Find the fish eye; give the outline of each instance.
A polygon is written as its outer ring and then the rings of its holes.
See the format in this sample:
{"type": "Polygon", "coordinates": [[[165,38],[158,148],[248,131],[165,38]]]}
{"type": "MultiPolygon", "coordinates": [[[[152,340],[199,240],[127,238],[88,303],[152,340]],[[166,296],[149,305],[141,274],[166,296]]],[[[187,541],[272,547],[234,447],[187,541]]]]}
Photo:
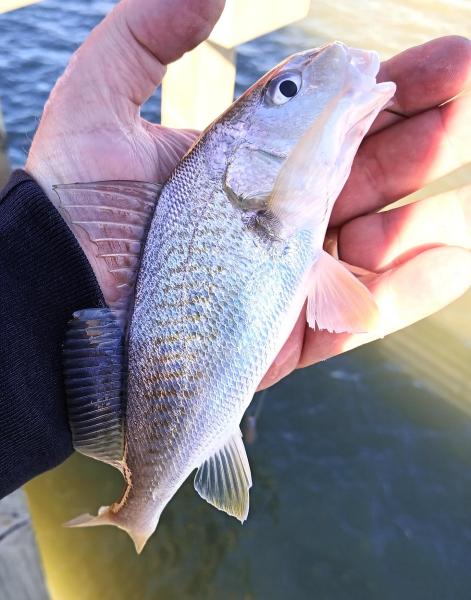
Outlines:
{"type": "Polygon", "coordinates": [[[266,97],[272,104],[279,105],[284,104],[296,96],[299,91],[302,82],[300,73],[296,72],[285,72],[271,80],[268,84],[266,91],[266,97]]]}

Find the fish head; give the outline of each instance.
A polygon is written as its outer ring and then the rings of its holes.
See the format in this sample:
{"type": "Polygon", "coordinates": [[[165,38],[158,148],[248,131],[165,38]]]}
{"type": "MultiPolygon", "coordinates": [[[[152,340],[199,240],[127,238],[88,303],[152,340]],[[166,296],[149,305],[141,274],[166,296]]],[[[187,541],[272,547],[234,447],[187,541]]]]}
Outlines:
{"type": "MultiPolygon", "coordinates": [[[[293,208],[306,210],[316,204],[316,217],[307,219],[311,227],[319,221],[319,214],[326,216],[330,211],[348,176],[354,156],[360,143],[377,114],[388,102],[395,92],[395,84],[391,82],[376,83],[380,62],[376,52],[350,48],[342,43],[334,42],[323,47],[298,53],[288,58],[269,72],[250,88],[229,111],[229,120],[238,133],[227,157],[224,184],[230,200],[244,211],[261,211],[269,209],[280,218],[287,217],[279,207],[280,203],[293,202],[293,196],[307,195],[303,202],[293,208]]],[[[291,226],[300,227],[300,216],[291,226]]]]}
{"type": "Polygon", "coordinates": [[[302,137],[321,116],[330,114],[332,118],[323,121],[323,127],[329,129],[336,127],[335,121],[342,117],[344,128],[348,129],[368,113],[378,104],[383,107],[395,90],[394,83],[376,84],[376,78],[380,65],[377,52],[350,48],[340,42],[334,42],[320,48],[306,51],[291,56],[264,76],[251,92],[257,94],[258,99],[247,135],[247,142],[267,151],[275,150],[286,157],[302,137]]]}

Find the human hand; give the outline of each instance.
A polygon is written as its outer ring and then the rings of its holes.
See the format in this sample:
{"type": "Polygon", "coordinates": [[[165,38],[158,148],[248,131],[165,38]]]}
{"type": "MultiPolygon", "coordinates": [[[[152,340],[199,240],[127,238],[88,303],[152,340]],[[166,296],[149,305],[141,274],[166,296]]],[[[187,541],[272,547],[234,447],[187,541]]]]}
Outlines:
{"type": "Polygon", "coordinates": [[[260,390],[271,385],[295,369],[310,365],[403,328],[439,310],[464,293],[471,284],[471,186],[382,213],[377,211],[442,176],[471,161],[471,99],[469,95],[441,105],[461,92],[471,83],[471,41],[457,37],[444,37],[405,51],[382,64],[378,81],[394,81],[397,85],[397,92],[389,112],[381,112],[357,153],[350,176],[334,208],[326,240],[328,248],[334,246],[340,259],[348,263],[374,272],[364,280],[374,296],[380,310],[378,329],[366,334],[335,334],[308,328],[304,309],[291,335],[261,383],[260,390]]]}
{"type": "MultiPolygon", "coordinates": [[[[408,50],[383,64],[378,78],[397,82],[396,104],[389,109],[405,116],[382,112],[359,150],[349,179],[333,211],[328,240],[336,240],[340,259],[378,273],[367,282],[381,310],[380,329],[365,335],[332,334],[307,328],[304,310],[291,335],[260,386],[271,385],[297,367],[307,366],[406,326],[438,310],[462,294],[469,287],[471,278],[470,239],[470,189],[449,193],[383,214],[375,211],[416,190],[424,184],[470,161],[469,125],[471,121],[469,97],[438,106],[464,89],[471,77],[471,42],[462,38],[448,37],[408,50]]],[[[123,0],[101,23],[74,56],[63,77],[57,83],[46,106],[25,167],[57,204],[52,184],[120,179],[163,182],[194,140],[196,132],[168,129],[141,119],[140,107],[161,82],[166,65],[207,37],[223,8],[223,0],[175,0],[123,0]]],[[[84,247],[88,257],[94,250],[84,247]]]]}
{"type": "MultiPolygon", "coordinates": [[[[161,82],[168,64],[206,39],[223,10],[224,0],[122,0],[94,30],[73,56],[65,72],[56,84],[45,107],[37,132],[33,140],[25,168],[33,176],[57,207],[60,201],[51,187],[56,184],[117,180],[128,180],[161,183],[165,181],[198,134],[193,131],[172,129],[151,123],[140,117],[140,108],[161,82]]],[[[111,273],[96,266],[94,243],[70,220],[65,210],[60,212],[78,239],[94,270],[105,297],[109,302],[115,290],[115,282],[111,273]]]]}

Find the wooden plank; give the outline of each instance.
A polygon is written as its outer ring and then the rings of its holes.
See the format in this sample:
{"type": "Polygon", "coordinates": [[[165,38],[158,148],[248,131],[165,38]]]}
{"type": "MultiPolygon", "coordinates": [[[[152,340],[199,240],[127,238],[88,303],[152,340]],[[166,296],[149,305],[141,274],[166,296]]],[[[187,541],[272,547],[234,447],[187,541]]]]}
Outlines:
{"type": "Polygon", "coordinates": [[[261,36],[306,17],[309,11],[311,0],[256,0],[226,0],[225,8],[221,17],[210,35],[210,41],[226,48],[231,48],[261,36]]]}
{"type": "Polygon", "coordinates": [[[177,62],[169,65],[166,76],[163,81],[162,91],[161,120],[168,127],[203,129],[232,103],[235,83],[236,68],[234,50],[226,49],[209,42],[205,42],[192,51],[186,54],[177,62]]]}
{"type": "Polygon", "coordinates": [[[49,598],[45,585],[40,561],[26,500],[22,490],[18,490],[0,501],[0,599],[5,600],[48,600],[49,598]]]}
{"type": "Polygon", "coordinates": [[[36,3],[42,0],[0,0],[0,13],[4,13],[36,3]]]}
{"type": "Polygon", "coordinates": [[[161,118],[162,124],[170,127],[203,129],[208,125],[232,103],[234,91],[236,70],[235,63],[235,47],[240,44],[305,17],[309,10],[311,0],[256,0],[227,0],[225,8],[208,41],[186,54],[178,61],[169,65],[163,82],[161,118]]]}

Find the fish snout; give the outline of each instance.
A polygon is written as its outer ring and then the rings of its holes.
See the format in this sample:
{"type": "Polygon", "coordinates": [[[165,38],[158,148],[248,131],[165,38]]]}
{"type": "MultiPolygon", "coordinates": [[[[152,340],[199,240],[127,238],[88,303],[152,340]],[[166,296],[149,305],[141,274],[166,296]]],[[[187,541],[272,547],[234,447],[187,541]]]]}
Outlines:
{"type": "Polygon", "coordinates": [[[376,78],[380,68],[380,59],[378,53],[374,51],[357,49],[347,47],[351,66],[364,75],[371,77],[376,78]]]}
{"type": "Polygon", "coordinates": [[[333,66],[347,64],[349,60],[348,52],[349,48],[343,43],[339,41],[334,41],[323,46],[318,49],[316,55],[320,56],[321,54],[323,59],[333,66]]]}

